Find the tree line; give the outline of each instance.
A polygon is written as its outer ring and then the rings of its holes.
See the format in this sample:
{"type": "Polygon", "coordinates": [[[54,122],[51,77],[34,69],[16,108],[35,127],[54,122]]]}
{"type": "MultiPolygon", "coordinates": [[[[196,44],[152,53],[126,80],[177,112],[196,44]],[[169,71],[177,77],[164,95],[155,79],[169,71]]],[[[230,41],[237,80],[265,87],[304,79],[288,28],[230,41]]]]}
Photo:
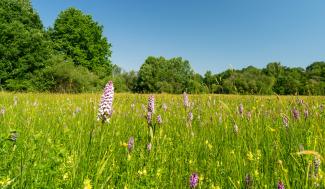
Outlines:
{"type": "Polygon", "coordinates": [[[148,57],[138,72],[131,71],[129,72],[124,72],[115,65],[113,69],[114,75],[113,79],[118,91],[154,93],[180,93],[184,92],[197,94],[204,93],[229,94],[264,94],[295,95],[325,95],[325,62],[314,62],[306,68],[290,68],[282,65],[278,62],[269,63],[265,68],[259,69],[253,66],[249,66],[240,70],[230,69],[214,75],[211,71],[207,71],[203,76],[193,71],[188,61],[181,58],[173,58],[168,60],[163,57],[148,57]]]}
{"type": "Polygon", "coordinates": [[[305,68],[290,68],[282,65],[278,62],[269,63],[265,68],[259,69],[252,66],[239,70],[229,69],[221,73],[215,74],[208,70],[203,76],[195,72],[188,61],[180,57],[168,59],[161,57],[155,57],[149,56],[144,62],[138,71],[132,71],[126,72],[110,61],[111,53],[111,45],[103,35],[103,26],[92,19],[92,17],[75,8],[68,8],[59,14],[52,27],[44,28],[39,16],[32,6],[30,0],[0,0],[0,89],[11,91],[38,91],[61,92],[83,92],[100,91],[108,80],[113,80],[117,92],[160,93],[181,93],[185,91],[189,93],[252,94],[276,94],[325,95],[325,62],[315,62],[305,68]]]}

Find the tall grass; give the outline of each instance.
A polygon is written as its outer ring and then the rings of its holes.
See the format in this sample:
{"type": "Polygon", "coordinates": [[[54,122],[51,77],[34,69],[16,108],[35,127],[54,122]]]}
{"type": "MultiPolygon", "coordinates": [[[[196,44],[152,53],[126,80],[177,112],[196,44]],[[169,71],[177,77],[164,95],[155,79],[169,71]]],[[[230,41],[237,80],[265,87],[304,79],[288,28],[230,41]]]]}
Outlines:
{"type": "Polygon", "coordinates": [[[280,180],[286,188],[325,188],[324,166],[325,146],[325,108],[321,110],[325,103],[325,97],[297,97],[214,95],[189,95],[190,107],[185,109],[182,95],[155,95],[154,132],[151,140],[146,116],[146,110],[148,95],[126,94],[116,94],[113,104],[113,113],[109,123],[104,123],[96,120],[100,98],[100,94],[63,95],[55,94],[26,94],[0,93],[0,108],[5,110],[0,116],[0,188],[82,188],[89,183],[95,188],[189,188],[191,173],[197,173],[199,177],[198,188],[276,188],[280,180]],[[134,136],[134,145],[132,150],[128,150],[128,140],[134,136]],[[300,113],[299,119],[294,118],[292,112],[295,107],[300,113]],[[193,119],[189,125],[188,114],[189,110],[193,115],[193,119]],[[163,122],[158,125],[156,119],[159,114],[163,122]],[[288,128],[283,122],[284,116],[288,117],[288,128]],[[304,112],[307,108],[309,112],[308,118],[304,119],[304,112]],[[315,167],[316,159],[321,161],[320,168],[315,167]],[[150,140],[153,147],[148,152],[147,145],[150,140]],[[239,111],[239,105],[243,104],[243,115],[239,111]],[[168,108],[164,112],[163,103],[168,108]]]}

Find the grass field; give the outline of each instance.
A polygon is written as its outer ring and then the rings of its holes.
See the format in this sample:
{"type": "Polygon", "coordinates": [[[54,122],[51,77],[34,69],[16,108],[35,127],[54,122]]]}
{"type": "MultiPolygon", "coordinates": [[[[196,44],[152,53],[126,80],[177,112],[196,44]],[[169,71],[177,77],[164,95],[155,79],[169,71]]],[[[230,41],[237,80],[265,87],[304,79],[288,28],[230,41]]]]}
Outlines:
{"type": "Polygon", "coordinates": [[[195,172],[199,177],[198,188],[277,188],[280,180],[286,188],[325,188],[324,162],[325,150],[325,97],[297,97],[214,95],[189,95],[190,108],[184,108],[183,95],[172,95],[160,94],[155,95],[155,112],[153,116],[153,131],[150,135],[146,114],[149,95],[125,94],[116,94],[113,103],[113,113],[109,123],[98,122],[96,117],[101,94],[82,94],[76,95],[54,94],[26,94],[0,93],[0,188],[88,188],[168,188],[190,188],[190,175],[195,172]],[[130,137],[134,137],[134,145],[128,145],[130,137]],[[151,151],[147,146],[153,134],[151,151]],[[162,120],[160,125],[156,119],[159,114],[162,120]],[[188,118],[191,111],[194,120],[188,118]],[[244,109],[240,114],[240,103],[244,109]]]}

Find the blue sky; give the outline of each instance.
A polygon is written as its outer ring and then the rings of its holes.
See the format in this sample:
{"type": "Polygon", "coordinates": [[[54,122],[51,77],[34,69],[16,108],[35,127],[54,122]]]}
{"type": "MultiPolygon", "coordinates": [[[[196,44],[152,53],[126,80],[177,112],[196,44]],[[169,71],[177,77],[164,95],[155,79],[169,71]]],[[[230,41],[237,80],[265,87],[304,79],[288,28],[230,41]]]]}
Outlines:
{"type": "Polygon", "coordinates": [[[325,60],[325,16],[324,11],[325,1],[321,0],[205,0],[54,0],[50,1],[42,0],[32,0],[32,4],[39,14],[46,27],[52,26],[58,14],[66,8],[73,6],[92,16],[94,20],[104,26],[104,34],[112,45],[112,62],[128,71],[132,69],[137,70],[148,56],[163,56],[167,58],[179,56],[189,60],[194,70],[202,75],[209,69],[216,74],[230,68],[239,69],[251,65],[261,68],[270,62],[279,61],[285,66],[296,67],[305,67],[314,61],[325,60]]]}

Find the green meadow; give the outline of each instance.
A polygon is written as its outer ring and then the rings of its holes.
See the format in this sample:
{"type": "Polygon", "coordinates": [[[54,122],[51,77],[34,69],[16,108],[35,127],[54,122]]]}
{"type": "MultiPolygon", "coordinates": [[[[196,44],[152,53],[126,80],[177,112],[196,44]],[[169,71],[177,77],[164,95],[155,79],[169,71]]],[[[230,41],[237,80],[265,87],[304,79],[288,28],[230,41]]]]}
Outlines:
{"type": "Polygon", "coordinates": [[[190,108],[184,108],[183,95],[155,94],[155,111],[152,118],[154,128],[151,133],[146,118],[149,95],[137,94],[115,94],[113,104],[113,114],[108,124],[96,120],[101,94],[77,94],[0,93],[0,188],[160,188],[190,188],[190,175],[196,172],[200,178],[196,188],[277,188],[280,181],[287,188],[325,188],[324,162],[325,152],[325,97],[285,96],[196,95],[189,95],[190,108]],[[134,137],[134,145],[129,150],[128,145],[129,138],[134,137]],[[151,150],[146,149],[150,139],[152,144],[151,150]],[[160,114],[163,123],[158,123],[157,118],[160,114]],[[188,116],[191,111],[193,117],[192,121],[188,116]],[[241,103],[243,110],[239,109],[241,103]]]}

